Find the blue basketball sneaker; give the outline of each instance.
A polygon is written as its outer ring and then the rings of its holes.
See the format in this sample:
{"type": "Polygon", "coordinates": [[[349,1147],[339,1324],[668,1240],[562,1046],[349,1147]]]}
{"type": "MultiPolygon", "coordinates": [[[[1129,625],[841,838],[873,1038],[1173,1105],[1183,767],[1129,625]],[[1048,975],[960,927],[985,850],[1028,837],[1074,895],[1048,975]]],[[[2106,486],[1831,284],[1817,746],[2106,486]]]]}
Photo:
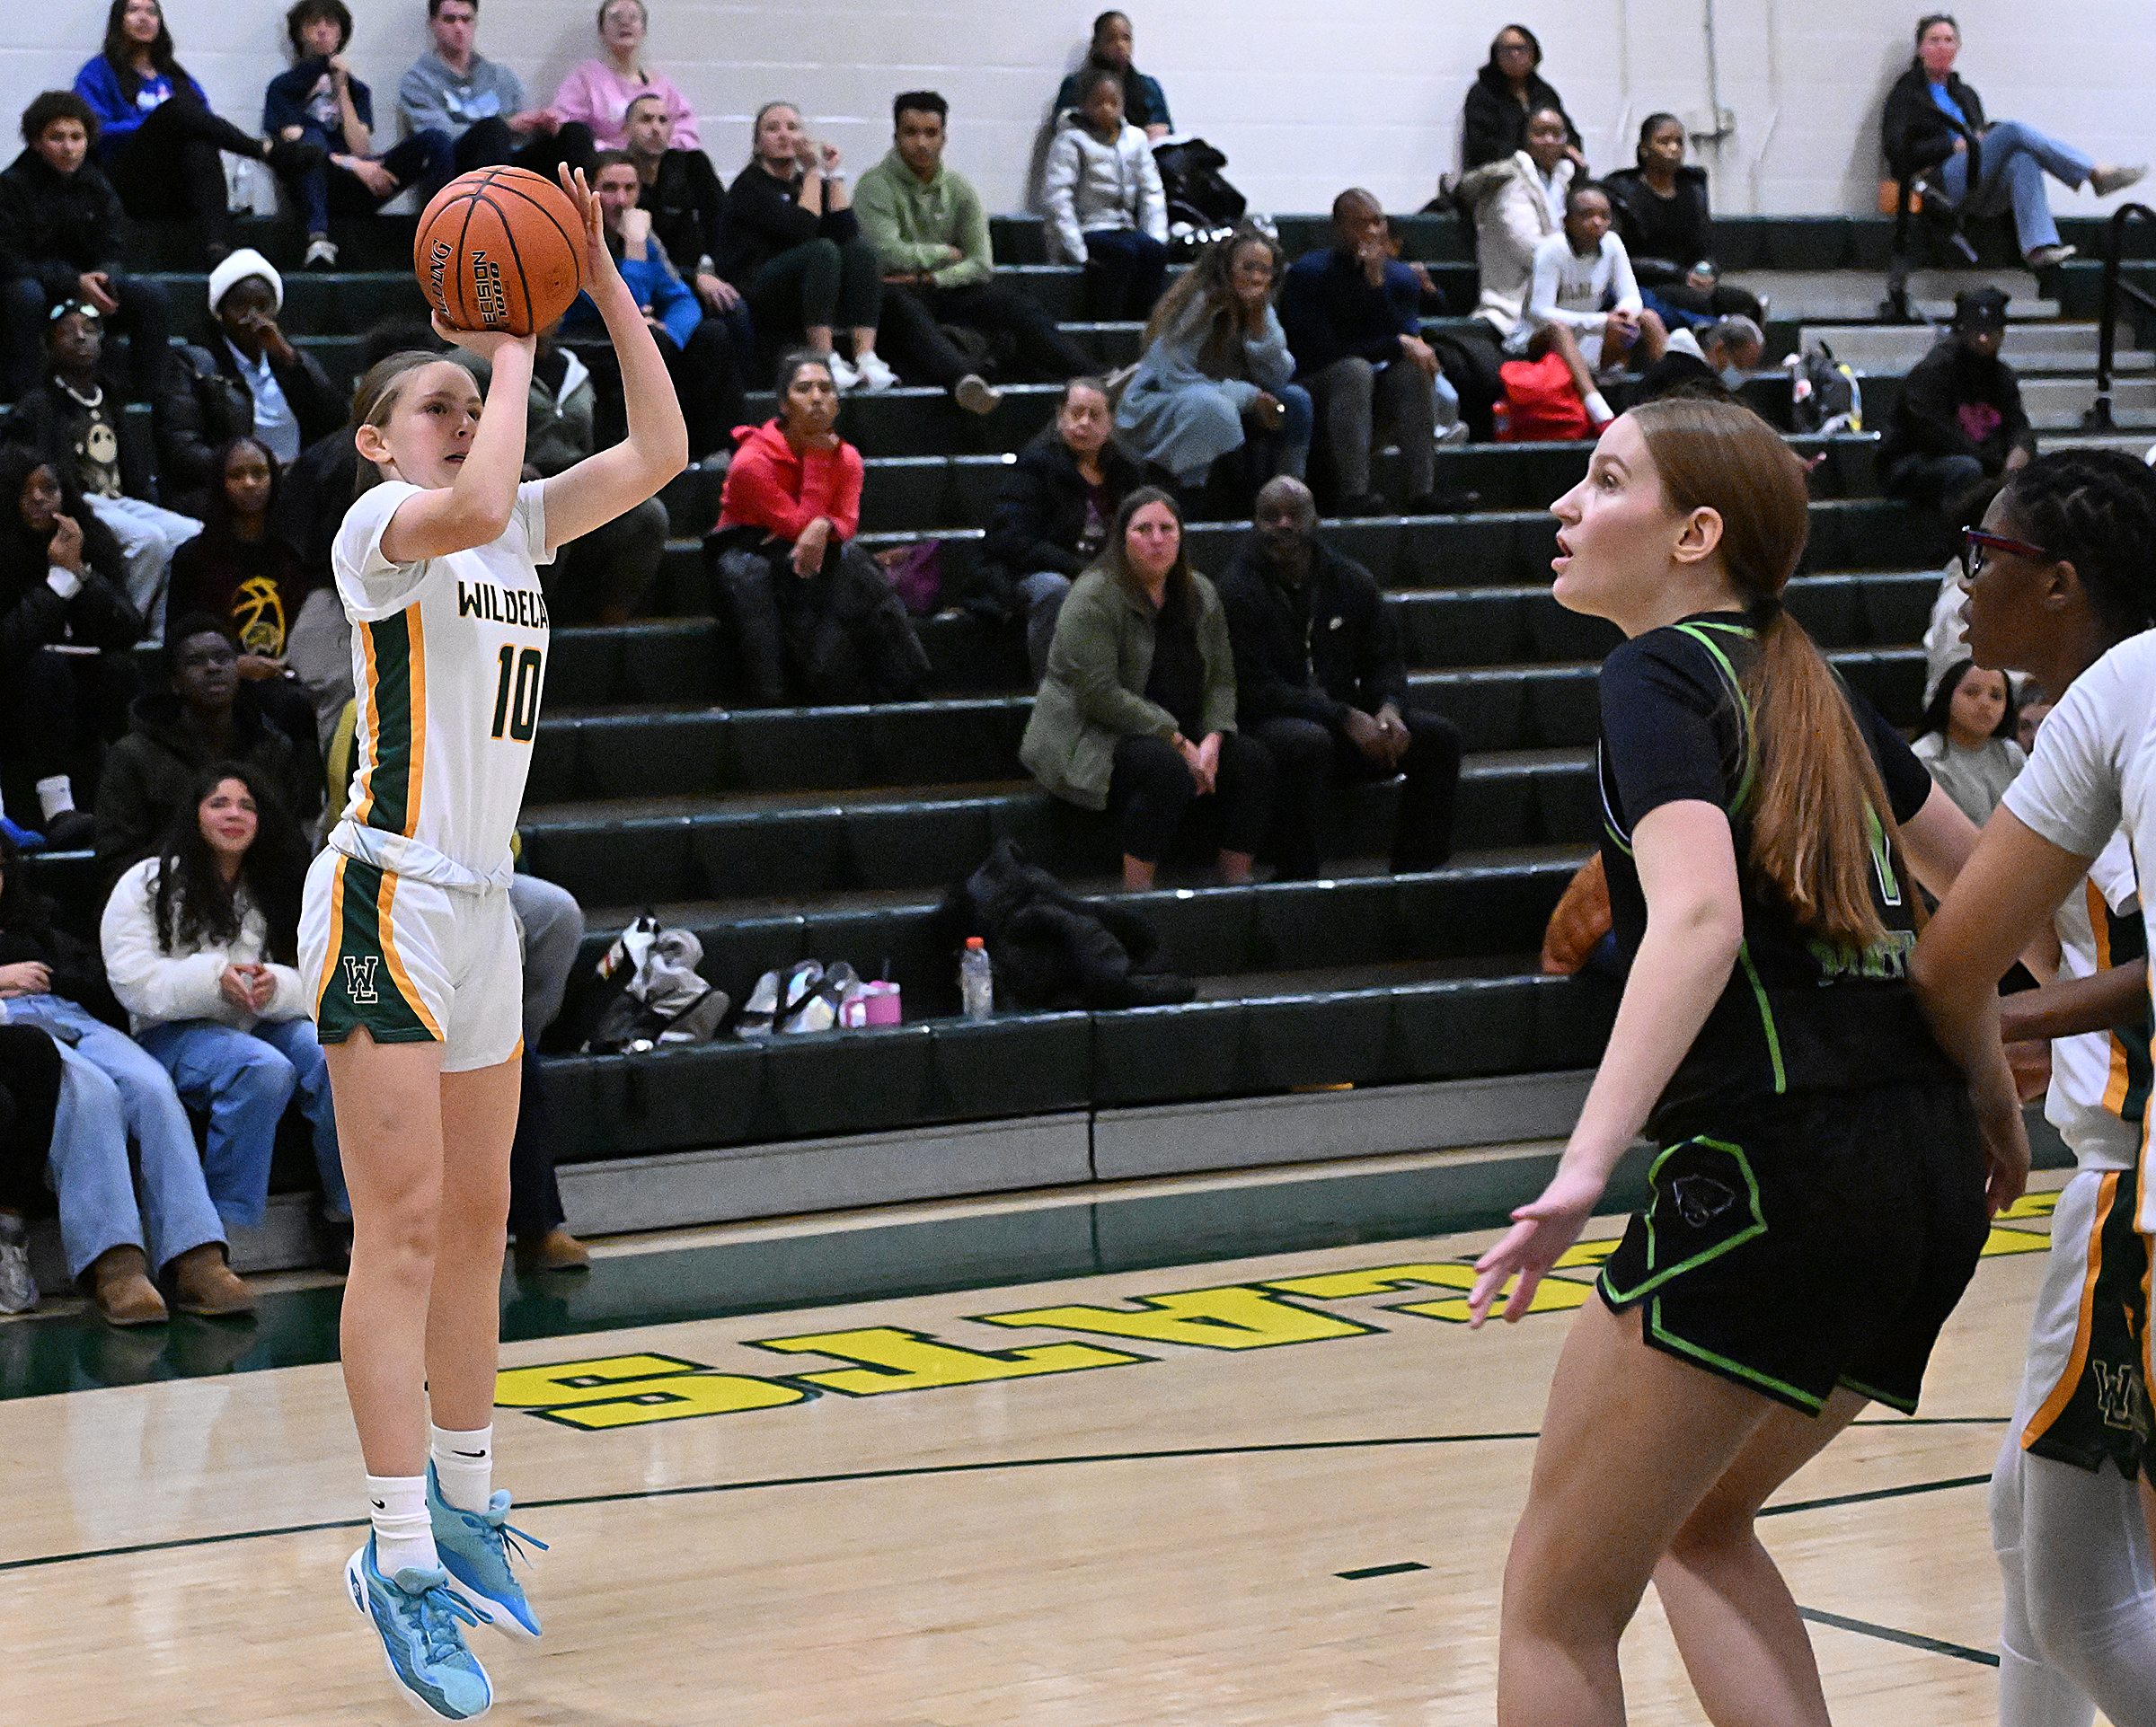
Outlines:
{"type": "Polygon", "coordinates": [[[490,1679],[467,1647],[458,1621],[476,1625],[480,1619],[451,1592],[445,1571],[405,1568],[388,1579],[376,1569],[374,1536],[370,1533],[367,1544],[348,1560],[344,1581],[357,1609],[371,1619],[383,1642],[385,1662],[400,1691],[417,1709],[446,1720],[466,1721],[485,1714],[493,1700],[490,1679]]]}
{"type": "Polygon", "coordinates": [[[437,1551],[448,1575],[448,1587],[487,1622],[517,1641],[536,1641],[542,1626],[511,1571],[511,1558],[529,1561],[519,1542],[544,1551],[548,1545],[509,1526],[505,1520],[512,1499],[507,1491],[495,1491],[486,1512],[472,1514],[450,1504],[440,1494],[435,1465],[429,1460],[427,1472],[428,1502],[437,1551]]]}

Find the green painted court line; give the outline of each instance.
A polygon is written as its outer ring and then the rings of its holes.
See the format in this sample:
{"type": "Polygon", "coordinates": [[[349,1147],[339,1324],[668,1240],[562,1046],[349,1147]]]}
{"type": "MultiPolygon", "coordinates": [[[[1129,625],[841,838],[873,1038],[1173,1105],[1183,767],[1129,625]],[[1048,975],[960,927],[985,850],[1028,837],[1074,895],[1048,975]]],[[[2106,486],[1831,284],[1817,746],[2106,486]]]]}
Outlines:
{"type": "Polygon", "coordinates": [[[1339,1578],[1351,1582],[1398,1574],[1427,1571],[1430,1567],[1419,1562],[1405,1562],[1345,1571],[1334,1574],[1339,1578]]]}
{"type": "Polygon", "coordinates": [[[1998,1654],[1975,1649],[1960,1644],[1800,1606],[1798,1610],[1804,1620],[1869,1636],[1913,1649],[1946,1655],[1975,1663],[1995,1667],[2001,1665],[1998,1654]]]}
{"type": "Polygon", "coordinates": [[[1988,1473],[1811,1500],[1768,1506],[1757,1514],[1762,1517],[1777,1516],[1987,1485],[1991,1478],[1988,1473]]]}

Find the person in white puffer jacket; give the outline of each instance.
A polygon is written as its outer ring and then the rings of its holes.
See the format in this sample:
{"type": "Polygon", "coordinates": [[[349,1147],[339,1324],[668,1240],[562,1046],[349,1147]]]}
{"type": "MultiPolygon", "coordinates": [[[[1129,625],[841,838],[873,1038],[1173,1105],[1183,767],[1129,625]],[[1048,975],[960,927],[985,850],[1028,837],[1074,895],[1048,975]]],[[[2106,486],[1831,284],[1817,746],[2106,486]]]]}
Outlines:
{"type": "Polygon", "coordinates": [[[1085,318],[1096,321],[1142,321],[1147,317],[1166,280],[1167,198],[1145,132],[1124,119],[1122,88],[1112,72],[1096,66],[1078,74],[1076,105],[1064,114],[1046,164],[1042,195],[1051,250],[1062,261],[1085,265],[1085,318]]]}
{"type": "Polygon", "coordinates": [[[102,918],[100,938],[110,989],[129,1015],[134,1036],[168,1071],[181,1099],[210,1117],[203,1168],[212,1201],[226,1226],[254,1227],[262,1222],[278,1124],[296,1093],[311,1124],[325,1215],[334,1225],[349,1218],[325,1063],[309,1012],[311,997],[296,967],[297,916],[306,863],[305,844],[263,777],[249,766],[225,762],[206,771],[165,834],[158,855],[132,865],[116,882],[102,918]]]}

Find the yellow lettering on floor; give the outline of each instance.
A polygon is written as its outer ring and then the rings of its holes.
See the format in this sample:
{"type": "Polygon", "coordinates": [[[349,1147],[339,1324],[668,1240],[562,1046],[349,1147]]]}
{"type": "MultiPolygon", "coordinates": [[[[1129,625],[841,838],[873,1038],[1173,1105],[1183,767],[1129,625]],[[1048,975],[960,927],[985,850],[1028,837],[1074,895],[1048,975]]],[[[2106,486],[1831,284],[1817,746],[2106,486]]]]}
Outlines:
{"type": "Polygon", "coordinates": [[[1989,1231],[1980,1256],[1987,1258],[1999,1256],[2048,1251],[2051,1245],[2050,1235],[2027,1230],[1993,1227],[1989,1231]]]}
{"type": "Polygon", "coordinates": [[[711,1373],[700,1363],[663,1355],[634,1354],[508,1370],[498,1374],[496,1406],[521,1409],[547,1420],[588,1431],[779,1406],[805,1401],[811,1394],[796,1386],[754,1377],[711,1373]]]}
{"type": "Polygon", "coordinates": [[[2059,1197],[2058,1191],[2028,1192],[1997,1214],[1997,1220],[2049,1218],[2054,1214],[2059,1197]]]}
{"type": "Polygon", "coordinates": [[[1006,1352],[979,1352],[940,1342],[923,1334],[894,1327],[870,1327],[755,1341],[752,1347],[790,1353],[817,1353],[859,1363],[853,1368],[788,1376],[793,1380],[856,1397],[1075,1371],[1140,1362],[1154,1359],[1076,1344],[1039,1344],[1006,1352]]]}
{"type": "Polygon", "coordinates": [[[1235,1285],[1138,1297],[1135,1312],[1091,1305],[1062,1306],[976,1317],[985,1323],[1009,1326],[1044,1326],[1221,1350],[1243,1350],[1370,1334],[1378,1329],[1299,1307],[1256,1287],[1235,1285]]]}
{"type": "MultiPolygon", "coordinates": [[[[1471,1291],[1477,1274],[1471,1264],[1436,1263],[1390,1266],[1369,1270],[1268,1282],[1262,1287],[1322,1300],[1335,1300],[1421,1286],[1471,1291]]],[[[1545,1278],[1527,1307],[1530,1313],[1570,1310],[1583,1305],[1591,1286],[1568,1279],[1545,1278]]],[[[1464,1296],[1389,1307],[1386,1310],[1464,1323],[1470,1317],[1464,1296]]],[[[1592,1242],[1576,1247],[1559,1263],[1595,1264],[1614,1248],[1612,1243],[1595,1258],[1571,1258],[1606,1245],[1592,1242]]]]}

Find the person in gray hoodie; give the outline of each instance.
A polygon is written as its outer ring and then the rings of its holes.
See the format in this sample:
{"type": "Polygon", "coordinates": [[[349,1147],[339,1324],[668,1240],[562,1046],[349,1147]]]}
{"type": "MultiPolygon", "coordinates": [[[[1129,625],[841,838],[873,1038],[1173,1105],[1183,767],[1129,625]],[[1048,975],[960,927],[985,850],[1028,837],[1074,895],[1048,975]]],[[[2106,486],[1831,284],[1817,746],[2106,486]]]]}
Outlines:
{"type": "Polygon", "coordinates": [[[1091,66],[1077,74],[1077,104],[1065,112],[1047,158],[1042,193],[1051,248],[1063,261],[1085,265],[1085,316],[1092,321],[1142,320],[1149,314],[1166,280],[1167,201],[1146,134],[1125,119],[1121,84],[1110,69],[1091,66]]]}
{"type": "Polygon", "coordinates": [[[403,74],[398,94],[399,110],[408,135],[439,129],[455,139],[455,169],[460,173],[485,166],[513,164],[552,179],[562,163],[590,172],[596,143],[589,126],[567,120],[549,109],[526,109],[524,87],[515,73],[477,53],[474,46],[479,0],[428,0],[429,29],[435,46],[403,74]]]}

